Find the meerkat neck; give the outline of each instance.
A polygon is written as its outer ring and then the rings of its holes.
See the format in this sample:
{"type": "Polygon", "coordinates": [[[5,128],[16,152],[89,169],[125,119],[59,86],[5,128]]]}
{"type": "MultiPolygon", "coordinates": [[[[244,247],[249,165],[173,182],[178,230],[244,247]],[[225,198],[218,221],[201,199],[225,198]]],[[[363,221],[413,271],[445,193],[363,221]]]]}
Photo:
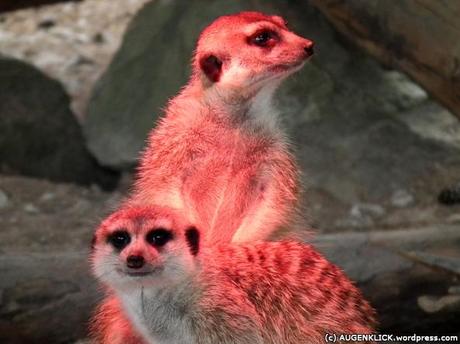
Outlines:
{"type": "Polygon", "coordinates": [[[279,112],[273,104],[273,97],[275,92],[279,85],[276,81],[256,91],[250,90],[236,90],[233,92],[223,92],[217,87],[204,88],[200,82],[192,79],[188,86],[184,89],[180,96],[183,99],[199,100],[200,114],[208,114],[212,116],[217,116],[219,120],[227,121],[231,124],[246,127],[249,129],[263,129],[271,132],[278,133],[280,129],[279,116],[279,112]]]}
{"type": "Polygon", "coordinates": [[[155,344],[170,343],[184,344],[193,342],[190,321],[190,314],[192,310],[193,302],[193,290],[197,289],[191,285],[191,280],[173,286],[151,287],[140,287],[128,293],[120,294],[125,310],[139,331],[146,338],[153,338],[155,344]]]}
{"type": "Polygon", "coordinates": [[[268,129],[273,132],[278,132],[280,129],[280,123],[279,112],[273,103],[273,99],[275,91],[278,87],[278,84],[274,83],[265,87],[258,92],[255,96],[251,98],[248,104],[248,117],[255,123],[260,125],[268,129]]]}

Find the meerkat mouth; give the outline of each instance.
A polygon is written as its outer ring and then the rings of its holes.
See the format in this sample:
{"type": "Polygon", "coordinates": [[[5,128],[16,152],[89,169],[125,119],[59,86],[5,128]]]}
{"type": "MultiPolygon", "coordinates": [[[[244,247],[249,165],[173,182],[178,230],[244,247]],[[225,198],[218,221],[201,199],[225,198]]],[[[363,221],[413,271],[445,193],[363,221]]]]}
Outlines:
{"type": "Polygon", "coordinates": [[[154,271],[129,271],[125,272],[123,272],[127,275],[133,277],[142,277],[150,275],[154,273],[154,271]]]}
{"type": "Polygon", "coordinates": [[[280,64],[270,67],[267,73],[260,75],[259,77],[252,81],[252,85],[255,86],[266,83],[273,80],[282,79],[300,70],[305,64],[307,60],[300,61],[288,64],[280,64]]]}
{"type": "Polygon", "coordinates": [[[299,70],[303,67],[306,62],[306,60],[303,60],[301,61],[289,64],[282,64],[274,66],[273,66],[272,70],[275,72],[277,72],[281,73],[286,72],[290,73],[295,72],[299,70]]]}
{"type": "Polygon", "coordinates": [[[121,270],[117,271],[121,274],[126,275],[130,277],[137,277],[137,278],[141,277],[145,277],[150,275],[154,275],[162,271],[164,269],[161,267],[156,267],[148,270],[132,271],[124,270],[121,270]]]}

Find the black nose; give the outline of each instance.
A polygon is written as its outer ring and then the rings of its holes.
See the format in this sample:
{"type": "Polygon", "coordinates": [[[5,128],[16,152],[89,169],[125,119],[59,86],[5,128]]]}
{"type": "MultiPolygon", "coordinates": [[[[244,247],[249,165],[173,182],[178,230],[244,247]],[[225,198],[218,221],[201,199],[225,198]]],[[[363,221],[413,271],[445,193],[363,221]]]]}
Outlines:
{"type": "Polygon", "coordinates": [[[146,260],[141,256],[132,255],[127,258],[127,265],[129,268],[136,269],[142,268],[146,260]]]}
{"type": "Polygon", "coordinates": [[[309,56],[313,55],[314,53],[314,48],[313,50],[314,44],[314,43],[310,41],[304,48],[304,50],[308,55],[309,56]]]}

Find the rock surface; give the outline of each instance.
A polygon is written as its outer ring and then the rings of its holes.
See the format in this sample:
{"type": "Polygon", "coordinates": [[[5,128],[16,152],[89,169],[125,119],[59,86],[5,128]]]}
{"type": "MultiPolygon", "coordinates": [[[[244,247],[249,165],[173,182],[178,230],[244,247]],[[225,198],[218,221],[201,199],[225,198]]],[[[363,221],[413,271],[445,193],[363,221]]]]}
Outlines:
{"type": "Polygon", "coordinates": [[[86,0],[78,2],[61,3],[0,14],[0,52],[34,65],[49,76],[60,81],[71,98],[71,109],[82,121],[86,108],[88,99],[94,84],[108,64],[114,53],[119,46],[124,32],[128,23],[139,8],[149,0],[86,0]]]}
{"type": "Polygon", "coordinates": [[[108,194],[100,191],[96,188],[89,189],[69,184],[59,184],[23,177],[11,177],[0,175],[0,188],[8,197],[9,203],[0,210],[0,276],[0,342],[9,344],[30,343],[69,343],[87,334],[87,322],[98,297],[96,282],[91,278],[87,261],[89,247],[93,230],[102,217],[119,202],[121,195],[117,193],[108,194]],[[26,205],[33,206],[34,211],[30,212],[25,209],[26,205]]]}
{"type": "Polygon", "coordinates": [[[376,309],[379,319],[381,333],[392,334],[459,335],[458,320],[460,315],[459,286],[460,252],[458,248],[460,236],[457,225],[433,225],[422,228],[410,228],[393,231],[378,231],[370,233],[343,233],[319,236],[314,241],[317,248],[331,260],[344,269],[347,274],[358,283],[364,294],[376,309]]]}
{"type": "Polygon", "coordinates": [[[34,68],[18,60],[0,57],[0,173],[16,173],[59,181],[74,182],[84,184],[98,183],[108,188],[113,187],[117,179],[117,174],[101,168],[87,150],[85,145],[80,127],[69,108],[69,99],[59,83],[50,79],[34,68]]]}
{"type": "Polygon", "coordinates": [[[192,49],[199,32],[217,16],[246,9],[255,9],[283,15],[294,30],[316,42],[316,54],[300,73],[286,83],[280,92],[279,104],[297,150],[297,155],[305,174],[305,183],[308,188],[307,196],[314,225],[324,231],[360,229],[365,230],[377,226],[390,228],[412,224],[425,224],[431,221],[445,221],[456,209],[446,210],[436,204],[436,197],[440,189],[457,181],[460,170],[459,121],[451,114],[428,99],[426,93],[400,73],[386,70],[353,48],[340,42],[332,29],[319,12],[307,2],[286,3],[277,0],[262,4],[257,1],[214,1],[211,5],[207,2],[158,1],[146,5],[138,14],[130,25],[122,46],[96,88],[90,104],[87,120],[84,127],[89,147],[102,164],[119,168],[134,164],[148,132],[154,124],[168,98],[176,93],[187,80],[192,49]],[[394,194],[401,190],[408,193],[409,201],[394,200],[394,194]],[[362,204],[377,211],[357,211],[362,204]],[[171,39],[172,27],[175,38],[171,39]]]}
{"type": "Polygon", "coordinates": [[[391,2],[383,0],[371,1],[350,0],[346,1],[338,0],[311,0],[340,32],[366,51],[384,63],[396,67],[408,74],[460,118],[460,42],[458,38],[460,34],[460,1],[432,1],[428,0],[391,2]]]}

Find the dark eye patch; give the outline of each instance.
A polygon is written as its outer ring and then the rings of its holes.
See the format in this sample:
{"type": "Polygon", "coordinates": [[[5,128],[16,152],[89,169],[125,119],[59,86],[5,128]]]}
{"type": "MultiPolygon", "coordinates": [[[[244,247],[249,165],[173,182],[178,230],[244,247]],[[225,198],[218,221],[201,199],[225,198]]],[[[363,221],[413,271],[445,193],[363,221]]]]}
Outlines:
{"type": "Polygon", "coordinates": [[[131,238],[129,234],[126,230],[120,229],[121,230],[117,230],[110,234],[107,238],[107,242],[113,246],[116,249],[121,251],[122,250],[131,242],[131,238]]]}
{"type": "Polygon", "coordinates": [[[274,45],[278,40],[279,42],[279,37],[277,33],[275,31],[268,29],[264,29],[256,32],[256,33],[249,37],[248,42],[253,45],[255,45],[261,47],[270,47],[274,45]]]}
{"type": "Polygon", "coordinates": [[[157,247],[161,247],[165,245],[168,242],[173,239],[173,235],[171,231],[167,229],[163,228],[157,228],[148,232],[146,236],[146,241],[151,245],[157,247]]]}

